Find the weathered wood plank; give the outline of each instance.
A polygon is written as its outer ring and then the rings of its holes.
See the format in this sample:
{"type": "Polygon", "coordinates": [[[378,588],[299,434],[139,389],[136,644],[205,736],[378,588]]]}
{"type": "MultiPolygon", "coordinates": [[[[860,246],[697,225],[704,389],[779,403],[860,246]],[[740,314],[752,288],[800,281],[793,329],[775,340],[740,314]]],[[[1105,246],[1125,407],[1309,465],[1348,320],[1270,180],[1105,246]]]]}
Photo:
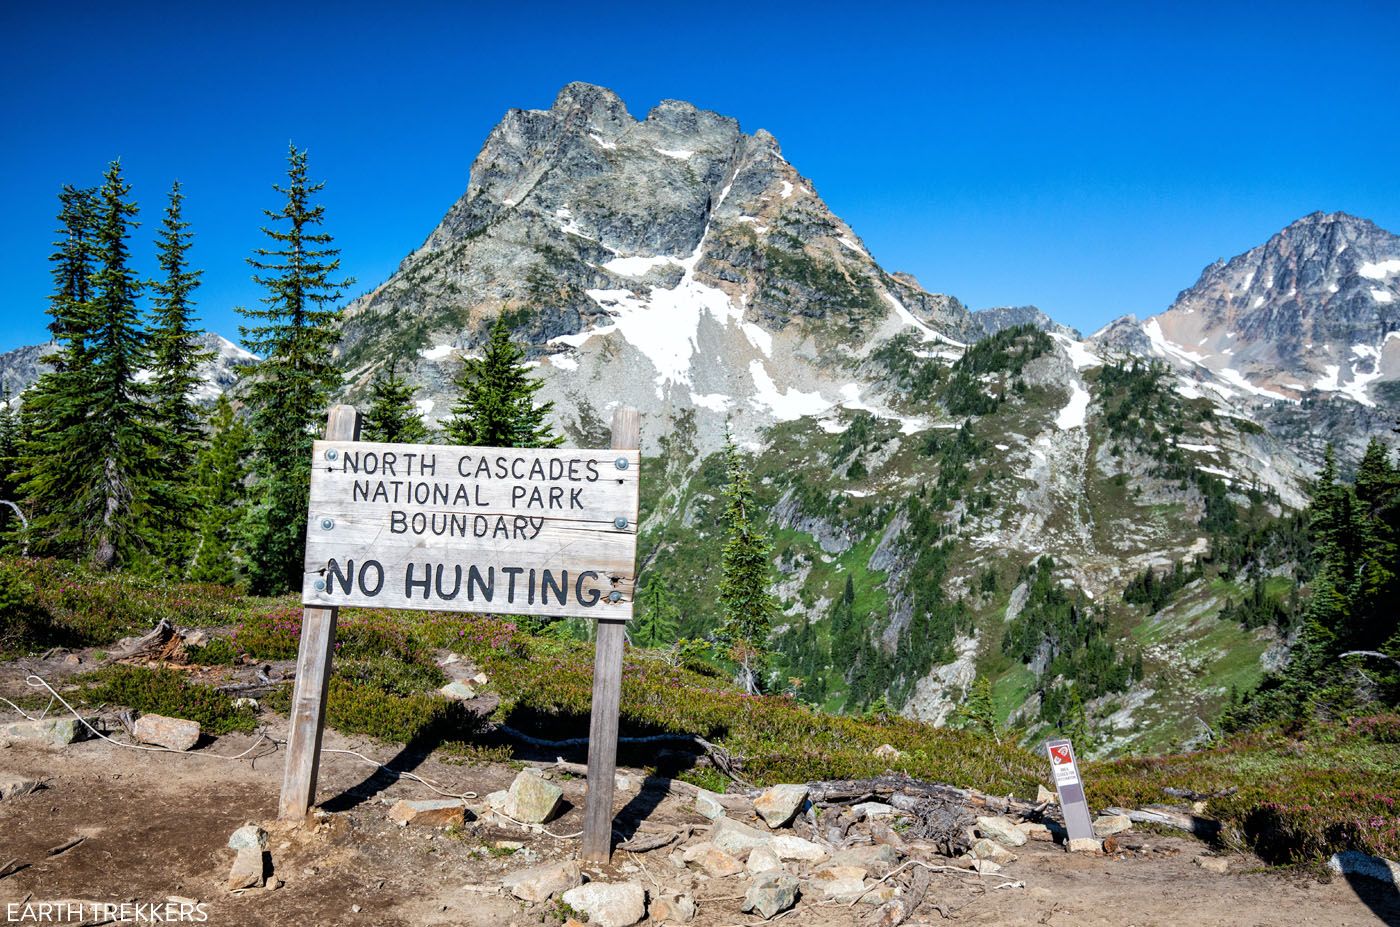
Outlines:
{"type": "MultiPolygon", "coordinates": [[[[287,756],[279,805],[279,818],[283,820],[302,820],[314,803],[323,731],[327,688],[330,675],[338,608],[306,607],[303,611],[303,620],[289,724],[287,756]]],[[[360,415],[353,406],[337,405],[331,409],[326,430],[327,438],[354,442],[360,431],[360,415]]]]}
{"type": "MultiPolygon", "coordinates": [[[[612,848],[612,829],[623,651],[625,639],[625,624],[619,621],[601,620],[597,627],[588,757],[588,774],[582,854],[583,860],[605,863],[610,860],[612,848]]],[[[622,407],[615,411],[612,423],[612,445],[614,449],[637,449],[640,444],[640,423],[638,410],[622,407]]]]}

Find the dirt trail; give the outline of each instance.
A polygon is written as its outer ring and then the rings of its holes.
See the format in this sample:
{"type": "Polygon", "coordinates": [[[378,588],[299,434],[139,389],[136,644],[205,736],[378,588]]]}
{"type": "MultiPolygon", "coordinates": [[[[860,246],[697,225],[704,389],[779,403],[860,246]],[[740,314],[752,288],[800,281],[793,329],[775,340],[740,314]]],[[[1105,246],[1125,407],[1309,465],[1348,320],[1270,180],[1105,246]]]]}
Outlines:
{"type": "MultiPolygon", "coordinates": [[[[319,797],[329,813],[318,826],[292,831],[273,828],[270,848],[281,889],[231,895],[222,887],[234,853],[224,847],[231,831],[248,821],[268,822],[274,816],[284,753],[271,753],[250,763],[124,750],[96,740],[58,749],[19,743],[0,748],[0,772],[48,777],[47,789],[0,802],[0,866],[15,857],[29,866],[0,880],[0,924],[5,924],[8,904],[58,899],[160,902],[173,895],[208,902],[208,925],[331,925],[500,927],[559,924],[550,906],[527,907],[495,889],[501,876],[527,863],[569,857],[578,842],[496,828],[453,837],[432,829],[396,827],[387,817],[386,799],[434,797],[424,785],[392,779],[348,756],[332,754],[324,758],[319,797]],[[496,839],[522,840],[527,848],[511,856],[485,846],[496,839]],[[46,852],[80,835],[84,842],[51,859],[46,852]]],[[[1119,859],[1068,856],[1049,844],[1031,842],[998,876],[935,874],[929,897],[959,923],[1061,927],[1187,925],[1242,927],[1400,925],[1400,900],[1392,889],[1250,871],[1257,863],[1240,858],[1229,875],[1209,873],[1191,863],[1202,847],[1192,841],[1152,837],[1149,855],[1119,859]],[[1021,881],[1025,887],[995,887],[1021,881]]],[[[611,868],[593,873],[602,881],[627,880],[691,891],[700,903],[699,927],[763,922],[738,910],[745,883],[738,877],[710,880],[676,868],[663,850],[646,854],[618,853],[611,868]]],[[[456,767],[430,757],[413,771],[454,790],[484,794],[507,787],[517,770],[507,765],[456,767]]],[[[623,815],[645,814],[648,826],[704,822],[682,799],[644,788],[618,797],[623,815]]],[[[820,927],[873,923],[875,909],[803,901],[782,921],[820,927]]],[[[559,835],[580,830],[584,781],[558,781],[573,807],[548,828],[559,835]]],[[[326,746],[354,749],[383,761],[394,756],[396,749],[330,733],[326,746]]],[[[254,737],[226,736],[201,752],[235,754],[253,745],[254,737]]],[[[932,904],[923,905],[910,924],[943,923],[932,904]]]]}

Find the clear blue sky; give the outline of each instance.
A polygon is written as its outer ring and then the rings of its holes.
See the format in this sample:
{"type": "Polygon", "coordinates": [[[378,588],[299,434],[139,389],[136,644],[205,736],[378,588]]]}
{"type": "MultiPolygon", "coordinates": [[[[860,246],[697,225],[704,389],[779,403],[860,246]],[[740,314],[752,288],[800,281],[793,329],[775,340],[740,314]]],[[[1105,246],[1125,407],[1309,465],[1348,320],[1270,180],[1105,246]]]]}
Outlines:
{"type": "Polygon", "coordinates": [[[1241,252],[1313,209],[1350,211],[1400,232],[1400,82],[1394,65],[1400,3],[1144,4],[694,4],[240,3],[4,3],[0,8],[0,189],[6,212],[0,227],[0,349],[42,340],[55,196],[62,183],[94,184],[108,160],[121,157],[144,211],[137,255],[143,272],[155,272],[148,242],[171,179],[183,180],[197,237],[194,260],[207,271],[199,301],[208,328],[235,335],[234,305],[258,298],[243,259],[259,242],[260,208],[273,205],[288,140],[310,149],[313,175],[328,182],[323,202],[358,292],[384,279],[464,190],[472,157],[507,107],[547,108],[561,84],[580,79],[613,87],[638,117],[662,98],[682,98],[774,132],[788,157],[890,270],[913,271],[928,288],[954,294],[972,307],[1033,303],[1087,332],[1120,314],[1160,312],[1212,259],[1241,252]]]}

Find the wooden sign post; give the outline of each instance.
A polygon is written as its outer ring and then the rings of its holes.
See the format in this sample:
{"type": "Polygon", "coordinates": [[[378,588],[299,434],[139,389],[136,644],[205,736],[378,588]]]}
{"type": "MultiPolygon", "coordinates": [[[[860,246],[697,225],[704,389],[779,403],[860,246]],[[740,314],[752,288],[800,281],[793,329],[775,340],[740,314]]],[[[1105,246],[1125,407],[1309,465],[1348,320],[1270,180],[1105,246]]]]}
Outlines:
{"type": "Polygon", "coordinates": [[[611,450],[480,448],[357,442],[358,414],[347,405],[332,409],[326,439],[314,444],[302,602],[305,606],[286,770],[278,814],[285,819],[301,819],[313,803],[337,608],[341,605],[588,618],[598,621],[589,757],[584,854],[589,861],[609,859],[623,641],[634,598],[640,461],[638,412],[621,408],[614,414],[611,450]]]}

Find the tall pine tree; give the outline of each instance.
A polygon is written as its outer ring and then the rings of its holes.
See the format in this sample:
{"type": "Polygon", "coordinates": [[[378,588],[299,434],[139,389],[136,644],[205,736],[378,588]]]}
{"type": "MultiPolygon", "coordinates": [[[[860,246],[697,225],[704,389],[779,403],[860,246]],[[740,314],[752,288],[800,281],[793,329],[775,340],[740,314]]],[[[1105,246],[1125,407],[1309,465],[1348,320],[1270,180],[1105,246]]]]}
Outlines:
{"type": "Polygon", "coordinates": [[[674,643],[679,632],[679,611],[670,600],[670,594],[664,579],[657,575],[648,581],[639,599],[640,613],[629,629],[629,637],[635,645],[645,647],[664,647],[674,643]]]}
{"type": "Polygon", "coordinates": [[[765,663],[773,617],[778,614],[778,604],[771,590],[771,540],[758,524],[751,479],[747,464],[730,435],[726,433],[724,455],[728,482],[723,491],[727,503],[722,518],[726,536],[722,557],[719,595],[722,617],[716,636],[729,647],[730,656],[739,667],[739,681],[751,695],[758,692],[761,673],[765,663]]]}
{"type": "Polygon", "coordinates": [[[415,401],[416,387],[398,375],[396,362],[391,362],[386,370],[381,370],[371,385],[368,410],[363,418],[361,436],[362,440],[392,443],[425,443],[431,435],[418,413],[415,401]]]}
{"type": "Polygon", "coordinates": [[[209,438],[197,456],[194,475],[197,503],[196,537],[188,577],[193,581],[232,585],[243,579],[244,565],[238,547],[238,522],[246,497],[247,456],[251,448],[251,435],[246,425],[239,419],[226,395],[220,395],[209,418],[209,438]]]}
{"type": "Polygon", "coordinates": [[[157,241],[158,262],[163,275],[151,283],[152,298],[151,328],[152,410],[167,441],[160,458],[170,496],[164,507],[166,515],[160,523],[165,560],[177,573],[186,570],[196,507],[193,483],[194,460],[202,439],[199,414],[192,395],[199,383],[198,368],[215,355],[202,349],[193,313],[193,295],[203,271],[190,268],[187,253],[192,243],[188,225],[182,214],[184,196],[178,181],[173,184],[157,241]]]}
{"type": "Polygon", "coordinates": [[[311,201],[324,185],[308,181],[307,152],[291,146],[288,157],[288,183],[273,188],[286,198],[280,209],[264,211],[271,224],[263,229],[271,245],[257,250],[249,262],[257,272],[253,279],[267,291],[260,308],[239,308],[250,323],[240,329],[247,346],[264,359],[247,369],[245,400],[250,409],[255,450],[253,462],[256,488],[247,526],[251,585],[256,593],[276,593],[299,586],[305,537],[312,442],[322,428],[328,402],[342,379],[332,359],[339,311],[334,304],[351,281],[336,279],[340,264],[331,234],[323,232],[324,207],[311,201]]]}
{"type": "Polygon", "coordinates": [[[558,447],[563,437],[555,435],[548,419],[553,402],[535,403],[535,395],[544,383],[531,377],[523,363],[524,352],[513,340],[503,314],[495,320],[482,358],[465,360],[454,382],[460,396],[444,426],[446,438],[450,444],[496,447],[539,448],[558,447]]]}

